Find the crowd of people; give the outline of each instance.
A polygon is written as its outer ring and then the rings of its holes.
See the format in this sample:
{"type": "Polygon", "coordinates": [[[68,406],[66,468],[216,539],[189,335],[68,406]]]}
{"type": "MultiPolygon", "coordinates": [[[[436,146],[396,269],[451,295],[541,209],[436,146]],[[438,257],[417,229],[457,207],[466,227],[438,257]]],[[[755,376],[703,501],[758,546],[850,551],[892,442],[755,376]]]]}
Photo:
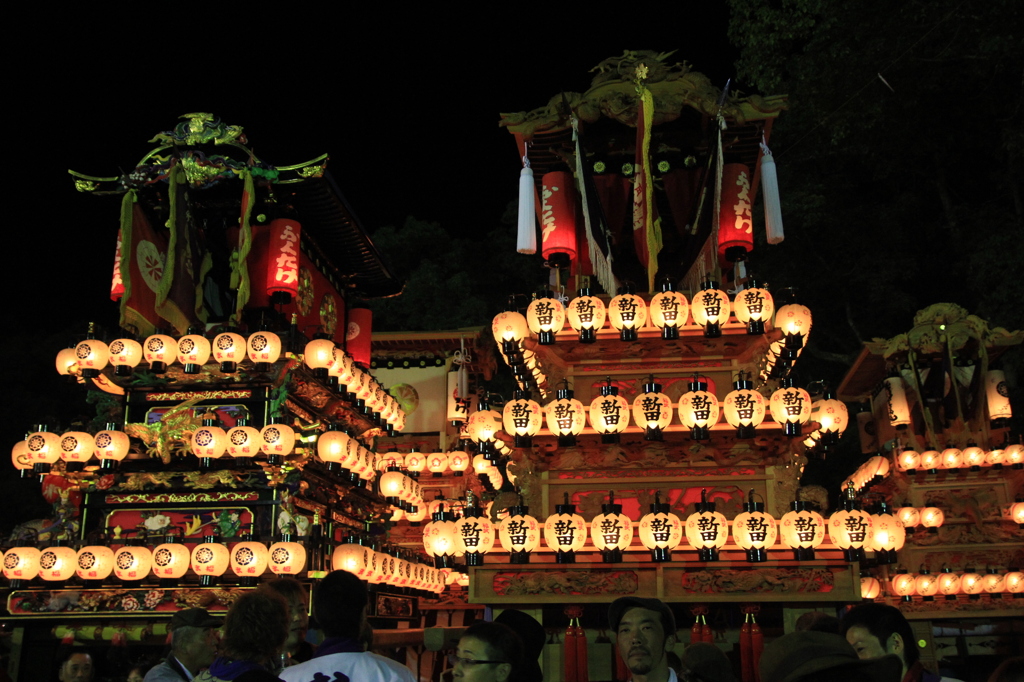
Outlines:
{"type": "MultiPolygon", "coordinates": [[[[309,625],[306,593],[296,580],[280,579],[240,596],[221,621],[200,607],[179,611],[171,621],[171,647],[164,660],[146,670],[138,666],[129,673],[128,682],[417,682],[412,670],[394,660],[369,651],[373,633],[367,622],[368,595],[365,583],[346,571],[329,573],[313,591],[312,613],[325,638],[315,649],[305,640],[309,625]]],[[[960,682],[924,669],[911,625],[897,608],[881,604],[863,604],[850,609],[841,620],[820,611],[807,614],[796,623],[796,631],[770,642],[760,658],[760,682],[960,682]]],[[[737,682],[727,655],[712,643],[692,643],[676,655],[677,626],[671,607],[657,599],[622,597],[610,604],[607,618],[620,656],[630,674],[630,682],[737,682]]],[[[450,660],[452,682],[544,682],[538,659],[545,643],[544,629],[528,615],[508,609],[492,622],[476,621],[464,631],[450,660]]],[[[71,649],[59,665],[59,682],[93,682],[95,667],[89,652],[71,649]]],[[[1005,660],[992,674],[988,682],[1024,682],[1024,656],[1005,660]]]]}

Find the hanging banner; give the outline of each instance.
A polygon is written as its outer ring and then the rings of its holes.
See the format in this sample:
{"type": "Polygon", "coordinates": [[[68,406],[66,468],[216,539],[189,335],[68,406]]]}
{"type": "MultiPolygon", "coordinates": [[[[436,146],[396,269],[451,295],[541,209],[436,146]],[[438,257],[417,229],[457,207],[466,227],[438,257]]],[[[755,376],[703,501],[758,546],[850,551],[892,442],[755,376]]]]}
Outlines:
{"type": "Polygon", "coordinates": [[[115,302],[119,301],[123,295],[125,290],[120,268],[122,257],[122,230],[119,229],[117,238],[110,296],[111,300],[115,302]]]}
{"type": "Polygon", "coordinates": [[[722,264],[745,260],[747,254],[753,250],[753,238],[749,171],[745,164],[734,164],[723,165],[721,202],[719,211],[718,256],[722,264]]]}
{"type": "Polygon", "coordinates": [[[360,364],[364,367],[369,367],[371,360],[372,313],[369,308],[352,308],[348,313],[348,320],[345,338],[345,351],[351,355],[356,363],[360,364]]]}
{"type": "Polygon", "coordinates": [[[297,221],[286,219],[275,219],[269,225],[270,233],[267,258],[266,290],[269,295],[280,291],[294,297],[298,295],[299,272],[299,259],[301,226],[297,221]]]}
{"type": "Polygon", "coordinates": [[[662,238],[660,221],[657,216],[653,196],[653,182],[650,170],[650,146],[654,104],[650,91],[644,85],[638,84],[638,111],[636,145],[636,158],[633,203],[633,228],[634,244],[638,258],[647,271],[648,291],[655,292],[654,282],[658,269],[658,255],[662,247],[662,238]]]}
{"type": "Polygon", "coordinates": [[[562,171],[545,173],[542,179],[541,209],[542,243],[542,255],[547,261],[557,254],[562,254],[571,262],[575,261],[577,254],[575,216],[576,218],[576,197],[573,180],[570,173],[562,171]]]}

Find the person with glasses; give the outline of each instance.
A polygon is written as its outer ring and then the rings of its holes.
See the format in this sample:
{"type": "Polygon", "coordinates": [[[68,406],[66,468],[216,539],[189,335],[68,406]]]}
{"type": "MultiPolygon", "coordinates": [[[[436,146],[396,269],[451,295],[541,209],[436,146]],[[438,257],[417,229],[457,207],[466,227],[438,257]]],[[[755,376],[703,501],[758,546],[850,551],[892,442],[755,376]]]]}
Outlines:
{"type": "Polygon", "coordinates": [[[510,628],[499,623],[480,621],[467,628],[460,639],[453,660],[453,668],[452,672],[455,682],[521,682],[523,663],[523,644],[518,635],[510,628]]]}

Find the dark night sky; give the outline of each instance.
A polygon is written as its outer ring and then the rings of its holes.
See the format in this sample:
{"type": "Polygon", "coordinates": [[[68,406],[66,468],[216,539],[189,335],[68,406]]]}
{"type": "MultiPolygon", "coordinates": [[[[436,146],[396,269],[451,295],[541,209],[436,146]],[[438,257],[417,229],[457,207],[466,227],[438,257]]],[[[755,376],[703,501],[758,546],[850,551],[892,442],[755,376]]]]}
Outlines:
{"type": "Polygon", "coordinates": [[[707,3],[702,19],[693,10],[661,13],[657,22],[590,18],[591,29],[551,15],[523,20],[505,16],[403,17],[402,27],[371,20],[330,23],[313,17],[277,17],[227,29],[197,23],[158,30],[140,15],[126,17],[138,27],[135,33],[87,18],[104,27],[70,34],[39,62],[31,61],[16,87],[24,126],[8,137],[8,151],[28,163],[8,164],[6,173],[30,174],[16,183],[32,200],[8,201],[16,216],[12,247],[42,276],[33,277],[33,295],[9,297],[15,319],[32,319],[44,329],[59,330],[62,320],[114,315],[113,305],[106,299],[119,211],[117,199],[76,193],[67,169],[104,177],[131,167],[154,146],[147,139],[174,126],[179,115],[199,110],[215,113],[227,123],[243,126],[254,153],[271,164],[288,165],[330,153],[329,169],[367,229],[402,222],[407,215],[438,222],[450,232],[462,234],[494,225],[516,192],[519,167],[511,135],[497,125],[499,112],[538,108],[561,90],[586,91],[594,65],[627,49],[671,50],[721,86],[732,74],[734,52],[726,40],[727,10],[718,3],[707,3]]]}

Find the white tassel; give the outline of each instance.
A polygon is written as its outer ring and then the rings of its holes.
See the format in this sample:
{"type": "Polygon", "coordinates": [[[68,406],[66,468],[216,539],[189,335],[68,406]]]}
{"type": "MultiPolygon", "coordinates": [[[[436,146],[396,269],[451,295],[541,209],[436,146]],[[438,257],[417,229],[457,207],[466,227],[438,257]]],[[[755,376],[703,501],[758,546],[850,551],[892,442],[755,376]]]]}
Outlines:
{"type": "Polygon", "coordinates": [[[532,169],[527,165],[521,170],[518,212],[518,223],[517,252],[523,254],[535,254],[537,250],[535,198],[535,188],[532,169]]]}
{"type": "Polygon", "coordinates": [[[774,245],[781,243],[785,237],[783,227],[776,166],[770,150],[766,144],[762,143],[761,171],[762,188],[767,238],[768,243],[774,245]]]}

